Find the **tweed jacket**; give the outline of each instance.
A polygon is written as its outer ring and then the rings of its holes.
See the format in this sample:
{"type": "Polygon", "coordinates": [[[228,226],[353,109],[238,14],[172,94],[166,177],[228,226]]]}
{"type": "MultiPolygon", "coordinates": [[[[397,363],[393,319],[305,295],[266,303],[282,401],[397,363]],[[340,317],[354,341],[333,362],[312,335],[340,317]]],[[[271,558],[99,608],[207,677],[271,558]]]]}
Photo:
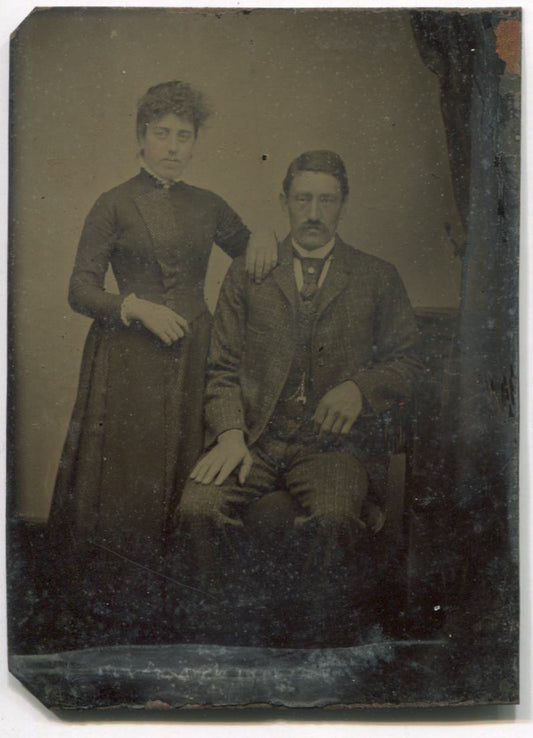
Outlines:
{"type": "MultiPolygon", "coordinates": [[[[313,412],[322,395],[343,381],[354,380],[364,396],[366,413],[378,415],[389,409],[391,405],[409,397],[420,366],[414,352],[418,339],[414,315],[403,284],[394,266],[345,244],[337,235],[332,263],[318,295],[312,334],[311,370],[313,391],[310,408],[313,412]]],[[[207,444],[224,431],[235,428],[244,430],[249,444],[255,442],[263,432],[280,397],[289,372],[295,351],[296,309],[299,298],[295,282],[291,240],[289,236],[280,246],[278,265],[260,285],[246,277],[243,258],[233,261],[223,284],[215,315],[210,348],[206,393],[207,444]]]]}

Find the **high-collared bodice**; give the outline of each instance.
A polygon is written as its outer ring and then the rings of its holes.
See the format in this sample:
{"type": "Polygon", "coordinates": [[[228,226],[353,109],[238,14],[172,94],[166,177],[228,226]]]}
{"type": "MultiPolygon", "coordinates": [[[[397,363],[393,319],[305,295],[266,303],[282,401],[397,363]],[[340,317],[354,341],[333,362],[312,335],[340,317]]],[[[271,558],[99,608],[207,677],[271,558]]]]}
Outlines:
{"type": "Polygon", "coordinates": [[[165,189],[143,169],[137,176],[100,197],[88,216],[81,237],[70,289],[71,304],[76,309],[93,317],[116,318],[122,298],[126,294],[135,293],[138,297],[169,306],[191,321],[206,309],[203,293],[204,281],[212,245],[216,243],[232,257],[243,253],[250,233],[235,212],[220,197],[209,191],[180,182],[165,189]],[[111,263],[121,297],[103,292],[104,276],[111,263]]]}

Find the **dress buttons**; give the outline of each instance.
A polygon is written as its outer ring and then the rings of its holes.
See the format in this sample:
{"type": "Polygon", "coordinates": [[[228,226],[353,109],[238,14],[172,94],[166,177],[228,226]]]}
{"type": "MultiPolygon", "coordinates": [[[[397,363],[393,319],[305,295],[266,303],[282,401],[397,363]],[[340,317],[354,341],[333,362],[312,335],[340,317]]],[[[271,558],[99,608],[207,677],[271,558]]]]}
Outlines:
{"type": "Polygon", "coordinates": [[[314,274],[316,270],[315,267],[311,266],[307,270],[309,274],[314,274]]]}

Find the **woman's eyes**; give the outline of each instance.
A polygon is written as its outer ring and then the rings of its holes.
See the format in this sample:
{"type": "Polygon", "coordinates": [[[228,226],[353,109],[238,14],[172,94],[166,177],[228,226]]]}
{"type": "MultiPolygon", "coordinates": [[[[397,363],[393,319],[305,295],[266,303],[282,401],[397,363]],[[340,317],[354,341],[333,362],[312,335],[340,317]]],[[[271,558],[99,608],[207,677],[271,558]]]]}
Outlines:
{"type": "MultiPolygon", "coordinates": [[[[152,130],[155,136],[155,137],[161,140],[167,139],[171,132],[169,129],[160,128],[156,128],[152,130]]],[[[178,132],[177,139],[181,142],[185,142],[189,141],[192,135],[189,131],[184,131],[182,132],[178,132]]]]}

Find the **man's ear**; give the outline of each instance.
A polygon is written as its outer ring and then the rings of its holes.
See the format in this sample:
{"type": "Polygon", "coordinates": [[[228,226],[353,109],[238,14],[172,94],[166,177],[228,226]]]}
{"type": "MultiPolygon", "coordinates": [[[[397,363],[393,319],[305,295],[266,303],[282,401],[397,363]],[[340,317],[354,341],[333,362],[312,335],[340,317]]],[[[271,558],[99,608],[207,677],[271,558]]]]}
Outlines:
{"type": "Polygon", "coordinates": [[[280,192],[279,197],[280,204],[283,212],[287,214],[288,210],[288,204],[287,197],[284,192],[280,192]]]}
{"type": "Polygon", "coordinates": [[[339,216],[339,222],[344,216],[344,214],[346,209],[346,205],[348,200],[348,196],[346,196],[343,201],[342,204],[339,216]]]}

